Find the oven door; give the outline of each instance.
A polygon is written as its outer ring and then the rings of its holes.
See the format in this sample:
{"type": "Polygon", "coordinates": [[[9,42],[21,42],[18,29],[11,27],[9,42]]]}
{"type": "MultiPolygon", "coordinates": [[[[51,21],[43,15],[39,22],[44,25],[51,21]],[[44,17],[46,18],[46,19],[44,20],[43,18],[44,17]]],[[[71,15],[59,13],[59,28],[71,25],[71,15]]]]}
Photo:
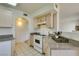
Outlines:
{"type": "Polygon", "coordinates": [[[42,36],[38,35],[34,35],[34,46],[36,46],[40,48],[42,48],[42,36]]]}

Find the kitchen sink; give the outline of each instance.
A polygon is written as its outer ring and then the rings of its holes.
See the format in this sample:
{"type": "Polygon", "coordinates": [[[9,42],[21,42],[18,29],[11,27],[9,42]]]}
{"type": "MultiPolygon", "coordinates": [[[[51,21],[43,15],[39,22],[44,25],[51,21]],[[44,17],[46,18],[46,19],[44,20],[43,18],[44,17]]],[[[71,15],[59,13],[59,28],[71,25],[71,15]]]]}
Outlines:
{"type": "Polygon", "coordinates": [[[54,41],[58,43],[69,43],[69,39],[68,39],[64,37],[60,36],[57,38],[55,36],[51,36],[54,41]]]}

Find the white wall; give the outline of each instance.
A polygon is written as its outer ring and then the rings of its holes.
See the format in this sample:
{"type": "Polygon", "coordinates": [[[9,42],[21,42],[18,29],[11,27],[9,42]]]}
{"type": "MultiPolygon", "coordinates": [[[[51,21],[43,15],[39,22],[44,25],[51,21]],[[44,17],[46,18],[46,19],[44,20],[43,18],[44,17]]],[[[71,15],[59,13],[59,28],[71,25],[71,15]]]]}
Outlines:
{"type": "MultiPolygon", "coordinates": [[[[29,13],[28,16],[23,16],[23,13],[25,13],[25,12],[22,12],[22,11],[14,11],[14,20],[16,20],[18,17],[24,17],[28,21],[28,26],[26,30],[26,32],[23,32],[21,36],[19,36],[19,38],[16,38],[16,28],[14,27],[14,32],[13,32],[16,39],[18,42],[23,42],[29,39],[30,39],[30,34],[33,30],[32,18],[29,16],[29,13]],[[20,38],[20,39],[19,39],[20,38]]],[[[26,13],[27,14],[27,13],[26,13]]]]}
{"type": "Polygon", "coordinates": [[[79,23],[79,19],[78,15],[74,15],[76,16],[73,16],[65,18],[61,19],[63,18],[60,18],[60,31],[66,32],[70,32],[75,31],[75,26],[79,23]]]}
{"type": "MultiPolygon", "coordinates": [[[[23,17],[26,18],[29,21],[29,25],[28,25],[28,31],[24,32],[24,34],[22,36],[20,40],[18,39],[19,41],[24,42],[25,40],[28,40],[30,38],[30,32],[32,32],[33,30],[32,27],[33,27],[32,24],[31,20],[33,19],[29,15],[26,17],[26,16],[23,16],[23,13],[26,13],[12,8],[8,8],[8,7],[0,6],[0,9],[2,9],[2,12],[3,14],[10,14],[10,16],[8,16],[8,19],[12,20],[13,25],[12,28],[0,28],[0,33],[2,35],[2,34],[11,34],[12,33],[14,35],[14,38],[16,38],[16,33],[15,33],[16,28],[15,28],[15,20],[16,20],[16,18],[18,18],[18,17],[23,17]],[[6,10],[7,13],[5,13],[5,11],[4,10],[6,10]],[[11,17],[12,16],[12,18],[11,19],[9,17],[11,17]],[[11,13],[11,14],[10,13],[11,13]]],[[[4,23],[6,23],[6,21],[4,20],[4,23]]],[[[3,16],[4,17],[4,16],[3,16]]],[[[7,17],[7,16],[6,16],[7,17]]],[[[9,22],[9,21],[8,22],[9,22]]],[[[9,23],[8,24],[9,24],[9,23]]]]}

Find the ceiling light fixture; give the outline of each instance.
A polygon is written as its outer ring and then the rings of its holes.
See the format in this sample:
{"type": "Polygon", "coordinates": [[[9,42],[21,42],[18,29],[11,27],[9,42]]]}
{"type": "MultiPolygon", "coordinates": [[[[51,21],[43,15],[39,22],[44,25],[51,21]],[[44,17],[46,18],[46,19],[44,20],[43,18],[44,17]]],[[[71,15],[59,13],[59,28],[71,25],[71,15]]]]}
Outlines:
{"type": "Polygon", "coordinates": [[[18,4],[16,3],[8,3],[9,5],[16,6],[18,4]]]}

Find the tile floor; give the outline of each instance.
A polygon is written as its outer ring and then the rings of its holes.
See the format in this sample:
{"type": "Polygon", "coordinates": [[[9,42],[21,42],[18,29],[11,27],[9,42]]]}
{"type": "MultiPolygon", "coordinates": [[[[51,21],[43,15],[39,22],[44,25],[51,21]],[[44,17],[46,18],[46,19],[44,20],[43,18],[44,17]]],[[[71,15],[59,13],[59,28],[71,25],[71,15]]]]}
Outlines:
{"type": "Polygon", "coordinates": [[[29,47],[27,43],[17,43],[15,47],[15,56],[41,56],[43,55],[31,47],[29,47]]]}

